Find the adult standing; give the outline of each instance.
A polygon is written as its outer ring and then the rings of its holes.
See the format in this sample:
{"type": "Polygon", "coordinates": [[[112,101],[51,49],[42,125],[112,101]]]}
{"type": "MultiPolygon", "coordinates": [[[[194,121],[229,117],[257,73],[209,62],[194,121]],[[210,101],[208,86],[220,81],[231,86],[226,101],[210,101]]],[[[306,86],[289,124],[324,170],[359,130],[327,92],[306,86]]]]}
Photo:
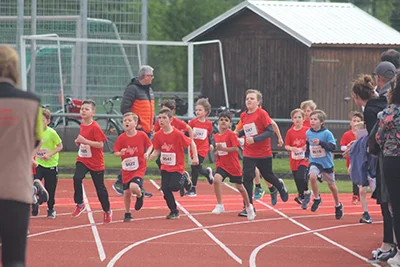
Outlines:
{"type": "Polygon", "coordinates": [[[0,237],[2,244],[2,263],[4,267],[25,267],[26,237],[28,228],[30,205],[32,202],[32,188],[33,184],[32,175],[32,159],[35,148],[37,147],[42,138],[43,132],[43,125],[42,115],[39,98],[29,92],[25,92],[16,88],[20,82],[19,65],[19,58],[17,52],[10,46],[0,45],[0,145],[2,149],[0,156],[0,181],[1,185],[0,196],[0,237]]]}
{"type": "MultiPolygon", "coordinates": [[[[132,79],[125,90],[123,96],[121,103],[120,110],[123,115],[128,112],[132,112],[137,115],[138,115],[139,119],[138,126],[138,130],[142,130],[150,137],[152,131],[154,127],[154,94],[151,85],[154,78],[153,68],[148,65],[144,65],[139,69],[138,76],[132,79]]],[[[122,180],[122,176],[120,171],[117,181],[114,183],[113,188],[119,195],[123,195],[122,180]]],[[[146,193],[147,198],[152,196],[150,193],[146,193]]]]}

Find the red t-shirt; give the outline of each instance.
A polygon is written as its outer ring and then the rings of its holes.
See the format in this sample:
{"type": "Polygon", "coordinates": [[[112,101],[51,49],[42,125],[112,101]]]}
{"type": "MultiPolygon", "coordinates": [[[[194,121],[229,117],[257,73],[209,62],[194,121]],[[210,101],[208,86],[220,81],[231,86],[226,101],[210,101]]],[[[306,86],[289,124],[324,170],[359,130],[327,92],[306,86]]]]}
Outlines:
{"type": "MultiPolygon", "coordinates": [[[[91,147],[87,145],[80,144],[78,153],[77,162],[81,162],[89,169],[93,171],[103,171],[105,167],[104,166],[104,157],[102,148],[97,148],[91,147]]],[[[85,125],[83,121],[80,126],[80,135],[87,139],[91,141],[100,142],[106,142],[106,137],[102,130],[96,121],[94,121],[89,125],[85,125]]]]}
{"type": "Polygon", "coordinates": [[[304,120],[303,123],[303,127],[306,127],[308,129],[312,128],[311,127],[310,121],[308,120],[304,120]]]}
{"type": "MultiPolygon", "coordinates": [[[[245,134],[246,137],[253,137],[258,135],[264,132],[267,127],[273,123],[269,115],[264,109],[258,108],[254,113],[248,114],[246,110],[240,116],[240,120],[242,121],[245,134]]],[[[244,143],[243,156],[253,158],[263,158],[272,156],[271,142],[269,137],[267,139],[260,142],[256,142],[252,144],[244,143]]]]}
{"type": "MultiPolygon", "coordinates": [[[[171,126],[172,126],[181,131],[186,132],[187,132],[187,126],[186,122],[183,121],[177,118],[173,117],[171,122],[171,126]]],[[[160,129],[159,121],[157,120],[154,126],[154,132],[158,132],[160,129]]]]}
{"type": "MultiPolygon", "coordinates": [[[[306,133],[308,129],[309,128],[304,126],[299,130],[295,130],[294,127],[291,128],[287,131],[285,141],[285,145],[289,145],[287,146],[302,148],[306,146],[306,133]]],[[[290,167],[291,171],[297,171],[299,166],[301,165],[308,166],[308,162],[305,158],[305,148],[304,151],[295,153],[296,152],[290,152],[290,167]]]]}
{"type": "Polygon", "coordinates": [[[182,132],[175,128],[174,127],[172,132],[166,135],[163,130],[156,132],[153,139],[154,150],[161,150],[161,158],[160,156],[161,164],[161,170],[172,172],[176,172],[183,173],[185,169],[184,147],[185,149],[191,144],[192,140],[183,134],[182,132]]]}
{"type": "Polygon", "coordinates": [[[123,148],[127,149],[124,155],[121,156],[122,162],[122,180],[124,184],[128,183],[132,178],[137,177],[143,178],[145,174],[146,170],[146,161],[144,157],[144,154],[149,147],[151,146],[151,142],[146,133],[142,131],[137,131],[136,136],[127,136],[126,133],[122,133],[117,139],[114,145],[114,152],[120,152],[123,148]]]}
{"type": "Polygon", "coordinates": [[[197,147],[197,149],[198,155],[202,156],[204,159],[207,156],[209,149],[210,146],[208,138],[212,133],[212,125],[211,121],[207,120],[203,122],[200,122],[196,117],[189,122],[189,126],[193,129],[193,135],[194,141],[197,147]]]}
{"type": "MultiPolygon", "coordinates": [[[[352,141],[356,140],[356,137],[352,131],[353,130],[348,130],[350,131],[346,131],[343,135],[340,142],[340,146],[346,146],[352,141]]],[[[349,168],[350,162],[350,157],[349,154],[346,158],[346,164],[347,168],[349,168]]]]}
{"type": "MultiPolygon", "coordinates": [[[[216,159],[216,168],[220,167],[233,176],[242,176],[242,169],[239,161],[238,152],[232,152],[218,151],[218,156],[216,159]]],[[[223,147],[241,147],[237,135],[233,131],[229,130],[222,135],[219,133],[214,135],[214,139],[216,144],[222,144],[223,147]]]]}

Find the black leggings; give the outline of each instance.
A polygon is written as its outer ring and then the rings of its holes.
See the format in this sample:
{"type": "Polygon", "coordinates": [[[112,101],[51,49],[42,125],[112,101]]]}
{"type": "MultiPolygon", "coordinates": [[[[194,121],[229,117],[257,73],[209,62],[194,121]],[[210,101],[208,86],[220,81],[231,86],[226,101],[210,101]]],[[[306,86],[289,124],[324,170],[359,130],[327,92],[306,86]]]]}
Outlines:
{"type": "Polygon", "coordinates": [[[161,171],[161,188],[163,192],[167,205],[171,212],[178,212],[177,207],[173,193],[174,192],[179,191],[184,181],[182,174],[178,172],[173,172],[161,171]]]}
{"type": "Polygon", "coordinates": [[[306,166],[302,165],[300,165],[296,171],[292,171],[299,196],[304,197],[304,191],[308,191],[308,169],[306,166]]]}
{"type": "Polygon", "coordinates": [[[198,180],[199,174],[206,176],[208,175],[207,170],[202,168],[202,164],[205,158],[199,155],[198,154],[199,164],[197,165],[191,165],[191,176],[193,186],[196,186],[198,180]]]}
{"type": "Polygon", "coordinates": [[[255,170],[257,166],[261,174],[267,182],[271,183],[274,186],[280,191],[282,190],[282,185],[279,180],[277,176],[273,173],[272,168],[272,157],[264,158],[255,158],[243,157],[243,183],[245,187],[249,197],[250,203],[253,203],[253,181],[255,177],[255,170]]]}
{"type": "Polygon", "coordinates": [[[36,173],[33,179],[37,179],[41,180],[44,178],[45,183],[44,184],[47,191],[48,191],[49,197],[47,204],[49,210],[53,210],[55,202],[55,194],[58,181],[58,167],[47,168],[39,165],[36,169],[36,173]]]}
{"type": "Polygon", "coordinates": [[[400,188],[400,157],[385,157],[383,162],[384,178],[386,182],[389,194],[390,202],[392,208],[393,220],[394,231],[397,241],[398,248],[400,249],[400,192],[399,194],[400,188]]]}
{"type": "Polygon", "coordinates": [[[75,172],[73,179],[74,183],[74,200],[76,204],[83,204],[83,197],[82,182],[88,172],[90,172],[93,182],[95,186],[98,198],[101,204],[103,210],[106,212],[110,211],[110,204],[107,190],[104,184],[104,171],[93,171],[89,169],[81,162],[77,162],[75,172]]]}
{"type": "Polygon", "coordinates": [[[2,245],[1,247],[2,251],[2,265],[5,267],[9,267],[16,266],[21,267],[25,266],[26,242],[30,211],[30,204],[9,200],[0,200],[0,237],[2,245]]]}

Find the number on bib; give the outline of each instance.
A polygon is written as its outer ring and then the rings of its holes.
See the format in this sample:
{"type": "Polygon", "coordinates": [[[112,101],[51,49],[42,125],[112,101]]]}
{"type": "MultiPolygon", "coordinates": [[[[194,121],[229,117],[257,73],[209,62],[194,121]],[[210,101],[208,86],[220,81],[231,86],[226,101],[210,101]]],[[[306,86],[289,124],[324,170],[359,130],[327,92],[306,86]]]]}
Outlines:
{"type": "Polygon", "coordinates": [[[303,151],[296,151],[298,152],[292,151],[291,154],[292,159],[297,160],[301,160],[305,158],[305,152],[303,151]]]}
{"type": "Polygon", "coordinates": [[[91,158],[92,156],[91,147],[89,145],[81,144],[80,144],[78,153],[79,157],[84,158],[91,158]]]}
{"type": "Polygon", "coordinates": [[[122,162],[122,169],[128,171],[133,171],[138,169],[139,167],[138,157],[136,156],[134,157],[125,158],[122,162]]]}
{"type": "Polygon", "coordinates": [[[312,156],[314,158],[321,158],[326,156],[326,152],[324,148],[323,148],[319,145],[315,146],[310,146],[311,157],[312,156]]]}
{"type": "Polygon", "coordinates": [[[162,152],[161,155],[161,163],[167,166],[175,166],[176,164],[176,153],[170,153],[162,152]]]}
{"type": "Polygon", "coordinates": [[[194,127],[193,130],[195,140],[196,139],[205,140],[207,137],[207,131],[206,129],[198,128],[194,127]]]}
{"type": "Polygon", "coordinates": [[[256,136],[258,134],[256,126],[254,122],[252,123],[251,123],[243,125],[244,133],[245,131],[245,136],[248,137],[256,136]]]}

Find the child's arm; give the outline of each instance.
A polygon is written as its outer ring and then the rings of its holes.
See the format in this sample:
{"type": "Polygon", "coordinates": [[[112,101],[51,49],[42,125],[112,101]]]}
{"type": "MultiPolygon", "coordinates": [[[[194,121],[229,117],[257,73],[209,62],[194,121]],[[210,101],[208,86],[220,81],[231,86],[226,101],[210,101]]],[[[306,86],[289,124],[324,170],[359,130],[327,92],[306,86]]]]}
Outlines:
{"type": "Polygon", "coordinates": [[[43,155],[43,159],[46,160],[50,159],[53,155],[59,152],[63,149],[63,144],[61,143],[63,142],[59,143],[53,151],[49,151],[49,152],[43,155]]]}
{"type": "Polygon", "coordinates": [[[92,141],[85,138],[81,135],[78,135],[77,139],[75,141],[76,144],[85,144],[95,148],[103,148],[104,144],[104,142],[92,141]]]}
{"type": "Polygon", "coordinates": [[[325,142],[318,139],[317,138],[318,142],[314,142],[322,147],[327,151],[329,152],[333,152],[335,150],[336,146],[335,144],[329,142],[325,142]]]}
{"type": "Polygon", "coordinates": [[[263,141],[267,139],[268,138],[272,137],[273,133],[274,135],[274,130],[272,124],[270,124],[265,130],[264,132],[253,137],[246,137],[246,142],[249,144],[251,144],[263,141]]]}
{"type": "Polygon", "coordinates": [[[199,161],[198,157],[197,148],[195,143],[192,139],[191,145],[190,143],[190,147],[192,152],[193,157],[192,160],[192,165],[198,165],[199,161]]]}
{"type": "Polygon", "coordinates": [[[272,124],[274,131],[278,138],[278,147],[282,147],[284,143],[284,141],[283,141],[279,126],[277,124],[274,120],[272,120],[272,124]]]}
{"type": "Polygon", "coordinates": [[[151,145],[146,151],[144,155],[144,157],[147,161],[148,160],[151,153],[153,149],[153,145],[151,145]]]}
{"type": "Polygon", "coordinates": [[[161,151],[160,150],[156,150],[156,148],[150,155],[148,159],[149,160],[151,161],[155,159],[160,155],[161,151]]]}
{"type": "Polygon", "coordinates": [[[193,140],[193,132],[192,127],[190,127],[187,123],[186,125],[186,129],[190,138],[193,140]]]}
{"type": "Polygon", "coordinates": [[[216,144],[216,150],[227,152],[229,153],[230,152],[239,152],[240,148],[239,150],[239,147],[235,146],[231,147],[222,147],[222,145],[220,144],[216,144]]]}
{"type": "Polygon", "coordinates": [[[116,157],[120,157],[124,155],[125,154],[127,149],[126,148],[122,148],[124,149],[121,149],[121,151],[118,151],[114,152],[114,154],[116,157]]]}

